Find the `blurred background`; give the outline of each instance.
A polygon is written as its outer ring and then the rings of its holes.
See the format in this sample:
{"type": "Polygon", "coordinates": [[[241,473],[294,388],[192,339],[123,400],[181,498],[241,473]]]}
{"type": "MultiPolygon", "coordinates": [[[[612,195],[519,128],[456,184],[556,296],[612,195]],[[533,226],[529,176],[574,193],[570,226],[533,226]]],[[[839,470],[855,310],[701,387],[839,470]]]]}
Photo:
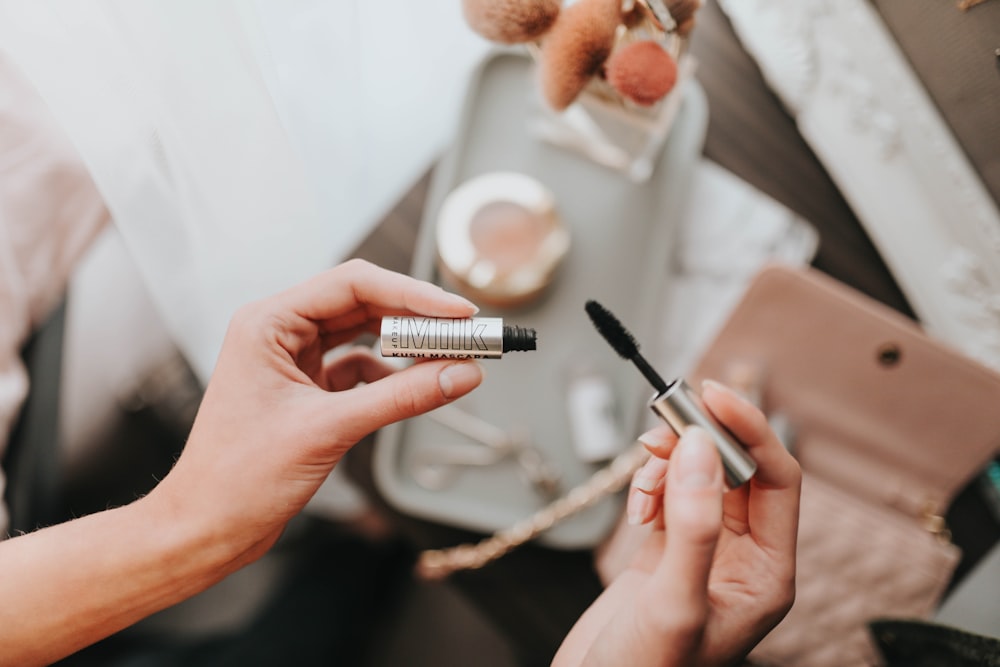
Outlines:
{"type": "MultiPolygon", "coordinates": [[[[133,2],[90,0],[77,4],[0,2],[0,269],[3,273],[0,378],[8,535],[128,502],[152,488],[180,453],[231,314],[241,305],[353,256],[432,279],[442,278],[433,228],[443,201],[468,173],[519,167],[553,187],[572,241],[539,290],[557,294],[571,282],[587,238],[607,225],[642,222],[657,244],[636,268],[652,277],[635,291],[641,325],[661,367],[681,375],[692,367],[760,267],[771,261],[813,267],[919,324],[932,336],[992,372],[1000,368],[1000,3],[944,0],[766,0],[667,4],[694,17],[683,29],[652,34],[674,58],[676,83],[653,106],[627,101],[607,121],[605,70],[589,74],[565,109],[551,109],[542,37],[501,45],[467,17],[474,2],[133,2]],[[616,166],[594,136],[636,131],[639,126],[648,169],[631,156],[616,166]],[[586,191],[617,219],[570,214],[568,199],[586,191]],[[500,104],[476,105],[500,89],[500,104]]],[[[269,556],[206,592],[66,661],[70,665],[206,664],[546,665],[572,622],[602,588],[601,547],[613,535],[621,498],[606,498],[593,541],[568,548],[533,542],[482,569],[431,583],[413,576],[419,551],[473,541],[501,527],[459,514],[426,517],[444,495],[411,507],[378,470],[388,446],[376,435],[359,444],[269,556]]],[[[1000,474],[995,460],[973,461],[945,509],[952,542],[961,552],[927,616],[978,633],[999,637],[1000,474]]],[[[604,392],[586,414],[605,414],[619,447],[584,461],[570,440],[541,454],[564,460],[569,481],[580,482],[639,432],[642,404],[617,405],[604,392]]],[[[497,312],[540,317],[555,299],[505,294],[497,312]]],[[[453,275],[449,287],[488,293],[469,276],[453,275]]],[[[563,415],[568,397],[552,394],[553,410],[563,415]]],[[[612,377],[612,394],[632,396],[612,377]]],[[[559,417],[566,434],[581,424],[559,417]]]]}

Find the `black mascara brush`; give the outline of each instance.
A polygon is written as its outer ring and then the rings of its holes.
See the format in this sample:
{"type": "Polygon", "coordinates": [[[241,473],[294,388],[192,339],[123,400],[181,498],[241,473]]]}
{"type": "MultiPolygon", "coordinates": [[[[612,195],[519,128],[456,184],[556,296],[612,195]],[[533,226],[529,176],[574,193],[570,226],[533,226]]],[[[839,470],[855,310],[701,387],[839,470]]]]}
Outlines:
{"type": "Polygon", "coordinates": [[[657,392],[648,405],[653,412],[662,419],[680,436],[691,426],[697,426],[705,430],[713,441],[720,455],[725,473],[726,486],[731,489],[740,486],[755,474],[756,465],[738,442],[706,409],[699,395],[681,378],[666,383],[639,352],[639,347],[634,338],[612,313],[595,301],[591,300],[586,303],[585,309],[597,330],[621,357],[632,361],[657,392]]]}
{"type": "Polygon", "coordinates": [[[656,390],[658,394],[664,394],[669,386],[640,353],[638,344],[633,337],[613,314],[596,301],[588,300],[585,306],[586,311],[597,330],[620,356],[627,360],[631,360],[644,376],[656,390]]]}

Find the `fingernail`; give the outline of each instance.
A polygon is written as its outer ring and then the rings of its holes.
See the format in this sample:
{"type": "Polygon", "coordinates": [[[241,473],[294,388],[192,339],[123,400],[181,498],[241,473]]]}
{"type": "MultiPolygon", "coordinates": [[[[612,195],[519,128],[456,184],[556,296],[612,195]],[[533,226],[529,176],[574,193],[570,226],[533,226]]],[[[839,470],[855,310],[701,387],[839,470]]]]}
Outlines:
{"type": "Polygon", "coordinates": [[[706,431],[699,427],[693,426],[686,429],[671,460],[671,482],[676,480],[682,488],[701,488],[709,486],[717,482],[721,471],[721,466],[714,444],[706,431]]]}
{"type": "Polygon", "coordinates": [[[636,526],[643,524],[650,512],[651,505],[654,501],[654,497],[641,493],[630,493],[627,502],[627,520],[629,525],[636,526]]]}
{"type": "Polygon", "coordinates": [[[667,434],[663,429],[657,428],[646,432],[638,436],[638,440],[644,444],[651,447],[658,448],[666,447],[669,443],[667,434]]]}
{"type": "Polygon", "coordinates": [[[462,362],[449,365],[442,370],[439,375],[439,384],[444,397],[453,398],[463,395],[480,384],[484,376],[483,368],[477,362],[462,362]]]}
{"type": "Polygon", "coordinates": [[[459,303],[473,309],[473,315],[479,312],[480,308],[475,304],[469,300],[457,294],[447,291],[442,288],[442,291],[450,298],[457,303],[459,303]]]}
{"type": "Polygon", "coordinates": [[[648,493],[653,493],[662,481],[661,479],[646,477],[636,477],[633,481],[633,486],[648,493]]]}
{"type": "Polygon", "coordinates": [[[707,389],[737,396],[741,396],[738,393],[728,386],[717,381],[709,379],[705,379],[702,383],[702,387],[703,391],[707,389]]]}

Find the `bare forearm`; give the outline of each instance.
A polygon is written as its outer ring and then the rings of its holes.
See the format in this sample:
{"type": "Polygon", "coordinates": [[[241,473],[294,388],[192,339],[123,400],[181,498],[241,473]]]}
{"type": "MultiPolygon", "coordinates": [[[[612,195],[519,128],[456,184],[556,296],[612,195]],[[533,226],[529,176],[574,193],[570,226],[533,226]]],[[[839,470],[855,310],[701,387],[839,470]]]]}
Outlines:
{"type": "Polygon", "coordinates": [[[0,542],[0,665],[44,665],[71,653],[208,587],[242,565],[224,540],[216,540],[201,527],[176,521],[168,505],[147,497],[125,507],[110,510],[0,542]]]}
{"type": "Polygon", "coordinates": [[[432,285],[355,260],[334,268],[298,286],[241,308],[233,319],[183,453],[173,469],[149,496],[132,504],[0,543],[0,666],[46,664],[125,627],[146,616],[197,593],[262,554],[276,541],[287,521],[301,510],[350,446],[378,428],[435,409],[470,392],[483,380],[480,367],[469,361],[430,361],[396,372],[369,354],[325,355],[330,350],[353,340],[362,331],[376,328],[383,313],[465,318],[477,312],[474,304],[432,285]]]}

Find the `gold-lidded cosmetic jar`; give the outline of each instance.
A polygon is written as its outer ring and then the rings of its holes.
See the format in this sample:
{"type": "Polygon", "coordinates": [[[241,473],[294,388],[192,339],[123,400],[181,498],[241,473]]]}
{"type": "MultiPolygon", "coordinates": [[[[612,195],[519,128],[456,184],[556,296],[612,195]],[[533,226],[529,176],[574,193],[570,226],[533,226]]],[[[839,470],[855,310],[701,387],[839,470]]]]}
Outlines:
{"type": "Polygon", "coordinates": [[[444,279],[458,291],[478,303],[500,308],[524,305],[541,295],[550,283],[569,248],[570,240],[569,229],[559,215],[553,193],[538,180],[518,172],[490,172],[469,179],[454,189],[443,201],[436,224],[436,243],[439,269],[444,279]]]}

